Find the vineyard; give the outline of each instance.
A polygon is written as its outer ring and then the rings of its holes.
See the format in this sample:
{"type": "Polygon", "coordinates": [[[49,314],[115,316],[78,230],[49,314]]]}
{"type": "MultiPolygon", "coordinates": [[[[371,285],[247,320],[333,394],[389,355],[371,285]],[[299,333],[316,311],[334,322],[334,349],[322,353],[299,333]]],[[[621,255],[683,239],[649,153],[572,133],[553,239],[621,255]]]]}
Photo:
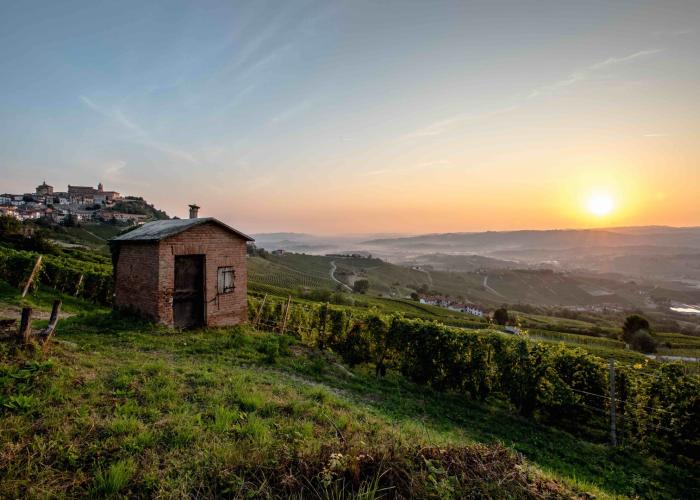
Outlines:
{"type": "MultiPolygon", "coordinates": [[[[299,300],[333,302],[352,307],[362,313],[373,307],[383,314],[402,313],[408,318],[432,321],[438,320],[445,325],[471,329],[488,328],[488,322],[442,308],[422,304],[406,299],[334,292],[338,285],[329,278],[331,258],[294,254],[266,258],[252,257],[248,258],[249,274],[249,289],[252,294],[270,294],[276,296],[294,295],[299,300]],[[317,294],[307,295],[311,291],[323,291],[325,299],[317,294]]],[[[109,305],[112,299],[112,266],[108,258],[95,254],[76,252],[74,256],[44,255],[40,271],[31,288],[44,286],[70,296],[85,298],[95,303],[109,305]]],[[[526,329],[533,340],[551,344],[565,343],[582,347],[592,354],[603,357],[613,357],[633,364],[645,359],[641,354],[628,350],[622,342],[612,337],[618,331],[611,327],[601,328],[586,322],[535,315],[522,314],[526,329]]],[[[34,267],[38,254],[32,252],[16,250],[0,246],[0,278],[16,288],[22,286],[34,267]]],[[[700,338],[674,333],[658,333],[658,355],[700,358],[700,338]]],[[[347,269],[375,269],[378,259],[336,258],[347,269]]],[[[386,264],[387,279],[395,279],[397,275],[391,269],[398,266],[386,264]]],[[[418,271],[406,270],[412,273],[423,274],[418,271]]]]}
{"type": "MultiPolygon", "coordinates": [[[[111,263],[105,258],[102,263],[92,262],[61,256],[43,255],[41,265],[38,271],[38,275],[34,280],[31,288],[36,289],[39,285],[44,285],[65,294],[81,297],[102,304],[111,304],[113,283],[111,263]]],[[[32,272],[38,259],[38,254],[31,252],[15,250],[0,246],[0,278],[13,286],[18,287],[24,284],[32,272]]]]}
{"type": "Polygon", "coordinates": [[[316,269],[305,271],[299,270],[271,260],[254,257],[248,259],[248,272],[249,280],[253,283],[260,284],[289,289],[295,289],[300,287],[328,289],[335,289],[336,285],[330,278],[330,267],[323,273],[316,269]]]}
{"type": "Polygon", "coordinates": [[[349,365],[371,364],[379,377],[391,369],[397,370],[412,381],[440,391],[455,392],[480,402],[492,397],[508,401],[516,413],[529,418],[536,417],[565,429],[598,429],[590,436],[603,435],[609,426],[610,406],[615,406],[618,431],[621,439],[657,453],[699,457],[700,421],[700,376],[690,373],[683,365],[646,363],[640,364],[616,363],[617,377],[612,391],[608,360],[589,354],[583,349],[562,345],[554,346],[482,330],[468,330],[448,327],[435,322],[403,319],[400,315],[362,314],[339,307],[320,305],[285,304],[268,298],[264,301],[250,297],[249,302],[250,320],[265,329],[283,329],[307,344],[321,349],[330,348],[341,356],[349,365]]]}
{"type": "MultiPolygon", "coordinates": [[[[50,290],[77,302],[77,316],[61,320],[54,359],[60,360],[56,368],[43,361],[0,362],[0,422],[22,441],[22,448],[4,463],[13,482],[0,485],[0,491],[13,498],[35,486],[44,492],[109,495],[112,490],[106,477],[125,463],[131,473],[121,493],[128,495],[156,485],[161,496],[208,491],[224,496],[233,489],[254,493],[231,481],[232,457],[240,457],[235,466],[247,487],[285,489],[271,464],[293,464],[302,449],[317,452],[321,443],[333,443],[333,450],[323,451],[326,464],[338,449],[346,457],[384,456],[385,447],[364,444],[394,435],[425,450],[426,445],[449,451],[455,442],[502,442],[574,488],[605,499],[598,486],[622,496],[670,498],[693,497],[700,489],[692,471],[698,465],[700,378],[687,365],[655,362],[625,349],[619,340],[535,328],[520,336],[507,335],[490,324],[456,312],[403,299],[343,293],[324,287],[331,304],[300,288],[300,280],[322,274],[304,261],[251,259],[251,266],[269,277],[282,276],[277,286],[250,279],[248,302],[251,328],[177,332],[121,316],[73,297],[109,304],[112,265],[105,259],[82,260],[45,254],[33,293],[26,299],[30,304],[51,303],[50,290]],[[207,475],[186,476],[173,472],[184,470],[217,471],[215,482],[207,475]],[[31,439],[37,426],[55,441],[50,445],[31,439]],[[65,492],[52,490],[62,477],[73,478],[65,492]],[[617,447],[609,446],[611,422],[615,422],[617,447]],[[196,477],[197,485],[173,478],[196,477]],[[255,471],[241,469],[256,459],[255,471]],[[75,429],[95,428],[83,437],[75,429]],[[615,376],[613,384],[609,359],[612,355],[615,376]],[[94,453],[110,459],[87,459],[94,453]],[[85,425],[84,414],[96,419],[85,425]],[[36,459],[50,470],[33,465],[36,459]],[[272,471],[261,479],[260,470],[272,471]]],[[[14,298],[35,264],[38,254],[0,248],[0,278],[11,284],[1,290],[14,298]]],[[[658,334],[662,343],[692,349],[700,340],[683,334],[658,334]]],[[[429,475],[414,487],[432,484],[438,462],[421,460],[411,476],[429,475]]],[[[441,498],[446,490],[427,489],[426,497],[441,498]]],[[[387,457],[410,453],[390,446],[387,457]]],[[[562,328],[583,329],[584,323],[561,324],[562,328]]],[[[456,482],[450,491],[456,499],[462,491],[456,482]]],[[[483,493],[510,496],[496,488],[483,493]]],[[[377,480],[395,484],[388,474],[377,480]]]]}
{"type": "Polygon", "coordinates": [[[565,342],[588,346],[598,346],[616,349],[624,349],[625,347],[624,343],[618,340],[602,337],[596,337],[578,334],[559,332],[550,330],[534,329],[531,328],[526,331],[532,337],[536,337],[548,340],[565,342]]]}

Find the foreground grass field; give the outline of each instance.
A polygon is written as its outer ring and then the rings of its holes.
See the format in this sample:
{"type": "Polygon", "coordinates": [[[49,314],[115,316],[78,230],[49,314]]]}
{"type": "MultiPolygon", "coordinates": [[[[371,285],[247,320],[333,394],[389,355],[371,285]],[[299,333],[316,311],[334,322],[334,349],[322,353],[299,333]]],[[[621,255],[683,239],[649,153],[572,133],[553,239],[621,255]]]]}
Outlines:
{"type": "MultiPolygon", "coordinates": [[[[49,356],[19,352],[7,343],[0,344],[0,497],[108,496],[129,495],[148,497],[264,497],[295,495],[301,498],[389,497],[400,494],[423,498],[504,497],[521,498],[570,497],[585,491],[600,498],[638,495],[651,498],[697,498],[699,484],[691,472],[621,447],[612,451],[603,441],[594,442],[515,417],[498,403],[478,404],[410,384],[394,373],[379,381],[361,366],[351,372],[328,353],[311,351],[288,337],[241,328],[181,333],[115,317],[108,310],[94,309],[60,321],[58,340],[49,356]]],[[[46,308],[50,302],[50,293],[28,299],[35,307],[46,308]]],[[[79,312],[79,303],[73,302],[71,312],[79,312]]]]}

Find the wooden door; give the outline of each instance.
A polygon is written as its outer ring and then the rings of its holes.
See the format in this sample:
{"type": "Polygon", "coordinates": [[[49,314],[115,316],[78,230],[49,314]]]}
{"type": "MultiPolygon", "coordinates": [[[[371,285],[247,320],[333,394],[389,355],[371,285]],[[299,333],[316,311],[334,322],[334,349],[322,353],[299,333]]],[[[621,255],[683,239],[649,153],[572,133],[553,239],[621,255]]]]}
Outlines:
{"type": "Polygon", "coordinates": [[[196,328],[204,325],[204,255],[185,255],[175,257],[175,286],[173,300],[173,314],[174,326],[180,328],[196,328]]]}

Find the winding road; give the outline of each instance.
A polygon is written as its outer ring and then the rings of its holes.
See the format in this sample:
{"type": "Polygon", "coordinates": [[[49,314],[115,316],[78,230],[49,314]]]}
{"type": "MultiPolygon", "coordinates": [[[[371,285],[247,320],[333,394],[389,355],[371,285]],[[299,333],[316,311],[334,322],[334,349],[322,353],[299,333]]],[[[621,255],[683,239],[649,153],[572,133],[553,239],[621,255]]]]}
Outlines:
{"type": "Polygon", "coordinates": [[[335,282],[348,291],[352,292],[352,288],[338,280],[335,276],[335,272],[337,268],[337,267],[334,260],[333,259],[330,263],[330,278],[335,282]]]}
{"type": "Polygon", "coordinates": [[[500,297],[503,297],[503,295],[499,293],[499,292],[492,288],[488,285],[488,276],[487,274],[484,278],[483,285],[486,290],[500,297]]]}

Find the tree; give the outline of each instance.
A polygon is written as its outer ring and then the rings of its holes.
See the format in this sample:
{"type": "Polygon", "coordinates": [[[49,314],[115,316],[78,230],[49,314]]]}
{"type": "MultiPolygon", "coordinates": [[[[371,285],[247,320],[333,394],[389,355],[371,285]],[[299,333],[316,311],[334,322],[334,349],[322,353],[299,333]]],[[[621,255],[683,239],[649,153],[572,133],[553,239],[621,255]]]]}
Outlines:
{"type": "Polygon", "coordinates": [[[353,287],[353,292],[361,294],[365,294],[369,289],[370,284],[368,280],[364,279],[362,279],[354,282],[353,287]]]}
{"type": "Polygon", "coordinates": [[[419,293],[413,292],[410,295],[411,299],[415,301],[419,301],[420,298],[418,294],[419,293]]]}
{"type": "Polygon", "coordinates": [[[0,215],[0,235],[13,234],[20,234],[22,226],[21,222],[17,219],[11,216],[4,215],[0,215]]]}
{"type": "Polygon", "coordinates": [[[635,314],[627,317],[622,328],[621,336],[621,340],[627,343],[631,343],[634,334],[641,330],[651,331],[649,322],[642,316],[635,314]]]}
{"type": "Polygon", "coordinates": [[[632,336],[630,342],[632,349],[645,353],[652,353],[656,351],[657,343],[650,333],[646,329],[636,330],[632,336]]]}
{"type": "Polygon", "coordinates": [[[495,310],[493,314],[493,318],[495,323],[499,325],[503,326],[507,324],[509,320],[509,315],[506,307],[502,307],[495,310]]]}
{"type": "Polygon", "coordinates": [[[69,213],[64,220],[64,225],[67,227],[78,227],[79,225],[78,219],[71,213],[69,213]]]}

